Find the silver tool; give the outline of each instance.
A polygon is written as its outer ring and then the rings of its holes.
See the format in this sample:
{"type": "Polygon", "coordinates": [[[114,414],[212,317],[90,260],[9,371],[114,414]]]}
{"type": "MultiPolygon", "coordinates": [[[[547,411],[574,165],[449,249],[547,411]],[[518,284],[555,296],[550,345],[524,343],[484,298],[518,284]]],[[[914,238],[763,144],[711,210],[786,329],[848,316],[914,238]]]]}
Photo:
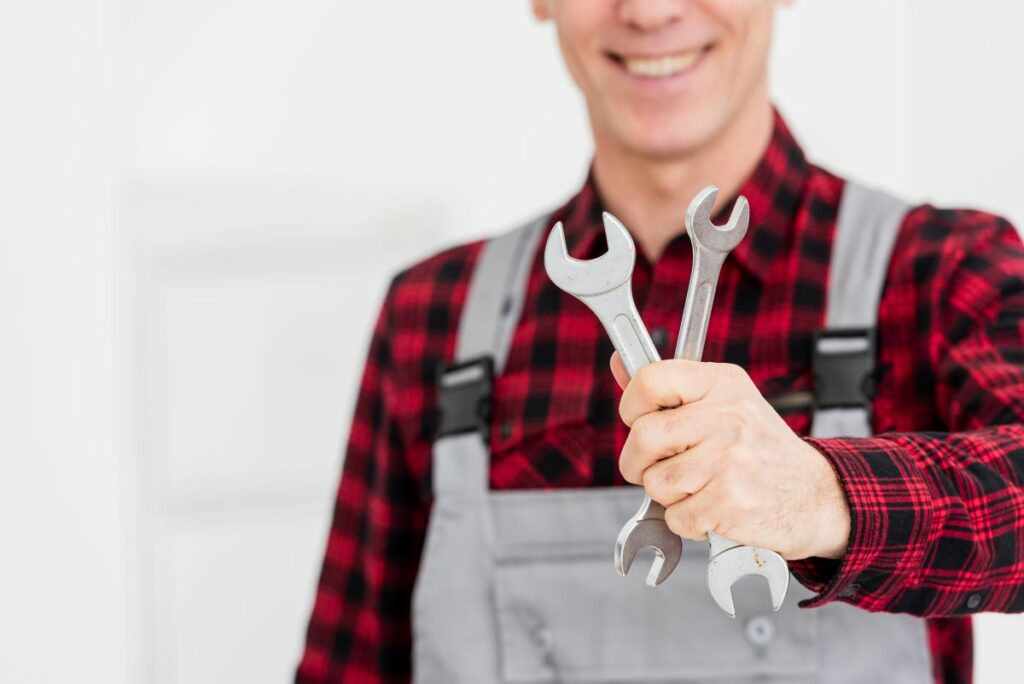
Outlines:
{"type": "MultiPolygon", "coordinates": [[[[744,197],[739,197],[726,225],[720,228],[711,223],[711,214],[718,192],[717,186],[707,186],[690,203],[686,217],[686,227],[693,249],[693,266],[674,358],[699,361],[702,355],[715,292],[721,267],[727,255],[745,236],[749,222],[749,205],[744,197]]],[[[768,582],[774,610],[780,608],[787,592],[790,576],[786,562],[778,553],[759,547],[743,546],[709,530],[710,556],[707,573],[708,585],[712,597],[724,612],[735,618],[735,610],[731,588],[743,576],[756,575],[764,577],[768,582]]]]}
{"type": "MultiPolygon", "coordinates": [[[[556,224],[547,238],[544,259],[546,273],[558,287],[582,301],[600,320],[631,377],[644,365],[661,359],[639,315],[632,296],[631,279],[636,257],[636,250],[633,240],[621,223],[610,214],[604,213],[603,220],[609,250],[599,258],[583,261],[569,256],[561,223],[556,224]]],[[[646,585],[656,586],[669,576],[678,564],[682,551],[681,538],[669,529],[664,518],[664,507],[645,496],[643,503],[619,534],[615,549],[615,566],[620,575],[627,574],[638,550],[650,546],[655,552],[655,558],[646,578],[646,585]]]]}

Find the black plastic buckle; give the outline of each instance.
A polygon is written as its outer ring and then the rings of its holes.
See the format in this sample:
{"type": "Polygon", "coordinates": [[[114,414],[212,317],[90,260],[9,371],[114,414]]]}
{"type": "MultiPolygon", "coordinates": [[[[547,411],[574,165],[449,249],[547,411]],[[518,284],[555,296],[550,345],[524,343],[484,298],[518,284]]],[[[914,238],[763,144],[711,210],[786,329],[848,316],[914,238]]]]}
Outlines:
{"type": "Polygon", "coordinates": [[[440,415],[437,437],[476,431],[480,431],[485,441],[489,438],[491,403],[493,384],[494,366],[492,357],[484,356],[462,362],[442,366],[438,375],[438,407],[440,415]]]}
{"type": "Polygon", "coordinates": [[[875,391],[875,329],[836,329],[820,330],[815,333],[813,357],[815,408],[823,409],[836,408],[864,408],[870,411],[875,391]]]}

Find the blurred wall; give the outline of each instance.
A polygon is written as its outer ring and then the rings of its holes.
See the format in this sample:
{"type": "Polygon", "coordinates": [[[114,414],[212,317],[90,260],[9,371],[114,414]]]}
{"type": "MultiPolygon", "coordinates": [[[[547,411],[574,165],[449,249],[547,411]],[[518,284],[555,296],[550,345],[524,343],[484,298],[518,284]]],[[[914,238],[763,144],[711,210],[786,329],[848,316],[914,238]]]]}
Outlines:
{"type": "MultiPolygon", "coordinates": [[[[369,326],[391,271],[444,245],[501,229],[565,199],[581,181],[590,155],[586,119],[563,68],[550,28],[534,24],[526,2],[346,3],[324,0],[49,0],[32,3],[0,0],[0,301],[7,322],[0,340],[0,540],[0,682],[279,682],[287,680],[299,653],[369,326]]],[[[837,171],[940,204],[963,204],[998,211],[1024,226],[1024,184],[1014,162],[1023,156],[1024,10],[1017,3],[908,0],[804,1],[780,12],[773,72],[776,99],[812,158],[837,171]]],[[[979,683],[1005,682],[1024,632],[1024,617],[981,616],[978,622],[979,683]]]]}

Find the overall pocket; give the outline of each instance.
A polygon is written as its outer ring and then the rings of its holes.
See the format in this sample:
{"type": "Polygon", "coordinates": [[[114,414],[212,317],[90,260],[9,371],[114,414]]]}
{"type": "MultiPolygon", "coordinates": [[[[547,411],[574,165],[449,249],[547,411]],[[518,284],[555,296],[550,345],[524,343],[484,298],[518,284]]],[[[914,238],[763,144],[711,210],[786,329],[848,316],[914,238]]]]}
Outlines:
{"type": "Polygon", "coordinates": [[[762,579],[746,578],[733,587],[739,618],[730,619],[711,601],[706,584],[707,543],[684,541],[684,557],[674,572],[659,588],[646,587],[642,581],[653,556],[639,556],[629,577],[619,577],[613,569],[612,548],[619,529],[640,503],[642,490],[633,487],[551,492],[501,492],[492,494],[491,504],[497,542],[493,598],[497,618],[499,668],[503,681],[519,683],[550,682],[632,682],[815,681],[817,669],[817,612],[799,610],[796,602],[808,593],[794,580],[783,609],[772,612],[762,579]]]}

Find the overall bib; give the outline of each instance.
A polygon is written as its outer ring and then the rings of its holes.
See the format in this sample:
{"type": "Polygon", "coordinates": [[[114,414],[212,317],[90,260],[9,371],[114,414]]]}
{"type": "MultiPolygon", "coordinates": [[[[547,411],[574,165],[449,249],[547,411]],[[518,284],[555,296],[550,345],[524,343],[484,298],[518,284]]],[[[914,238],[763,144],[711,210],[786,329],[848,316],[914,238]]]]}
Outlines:
{"type": "MultiPolygon", "coordinates": [[[[553,682],[688,683],[786,682],[924,684],[933,681],[924,620],[904,615],[870,613],[836,602],[812,610],[798,609],[797,602],[812,595],[794,579],[780,611],[771,611],[763,579],[747,578],[733,586],[738,619],[729,618],[711,601],[706,584],[707,544],[687,541],[680,564],[665,584],[650,589],[636,577],[621,578],[613,570],[612,548],[622,524],[634,513],[643,495],[638,487],[493,491],[488,487],[490,458],[478,406],[489,397],[491,373],[501,373],[522,307],[526,279],[547,217],[488,241],[474,272],[459,328],[455,363],[440,379],[441,428],[433,452],[433,506],[413,599],[413,673],[417,684],[481,684],[553,682]]],[[[874,361],[873,330],[891,249],[908,206],[881,193],[848,183],[842,198],[832,252],[825,329],[816,339],[814,437],[871,435],[869,412],[861,398],[874,361]]],[[[645,569],[651,558],[640,554],[636,566],[645,569]]]]}

